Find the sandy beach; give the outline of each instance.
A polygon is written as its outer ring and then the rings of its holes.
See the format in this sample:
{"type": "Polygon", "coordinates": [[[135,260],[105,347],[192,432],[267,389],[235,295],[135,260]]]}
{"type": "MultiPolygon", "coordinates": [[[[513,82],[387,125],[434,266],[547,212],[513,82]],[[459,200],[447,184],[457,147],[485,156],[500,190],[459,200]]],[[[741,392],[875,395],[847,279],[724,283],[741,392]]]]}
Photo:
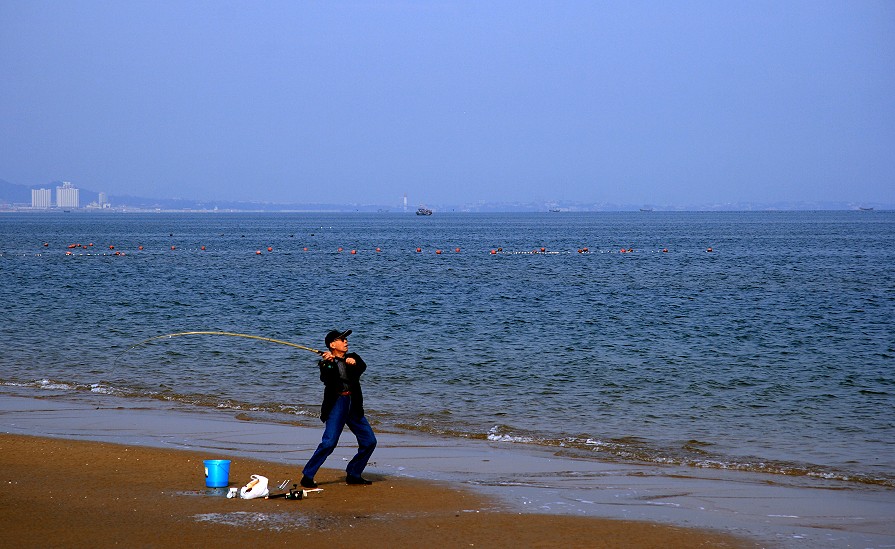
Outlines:
{"type": "Polygon", "coordinates": [[[231,459],[229,486],[240,487],[256,473],[268,477],[274,486],[284,479],[299,480],[302,467],[319,441],[319,427],[271,422],[251,414],[186,410],[175,404],[139,402],[97,394],[80,399],[59,399],[48,393],[46,397],[0,395],[0,472],[6,489],[0,509],[0,522],[13,546],[91,547],[120,545],[156,547],[243,546],[248,543],[299,543],[308,547],[418,546],[727,547],[809,548],[890,547],[895,539],[891,518],[895,510],[895,499],[887,488],[851,490],[836,483],[792,484],[771,476],[627,463],[608,463],[520,445],[379,432],[379,444],[365,475],[376,482],[371,486],[347,486],[342,469],[357,447],[348,433],[317,478],[324,490],[301,501],[226,499],[225,490],[205,488],[204,459],[231,459]]]}
{"type": "MultiPolygon", "coordinates": [[[[706,531],[640,522],[511,512],[488,498],[448,484],[372,474],[373,486],[348,486],[342,473],[328,468],[317,475],[323,492],[311,494],[304,500],[266,499],[226,499],[223,489],[208,489],[202,483],[204,454],[187,451],[16,435],[0,435],[0,468],[5,489],[0,516],[5,542],[16,547],[243,547],[255,545],[288,545],[306,547],[557,547],[756,547],[748,541],[706,531]]],[[[241,486],[254,474],[264,474],[273,482],[296,477],[296,469],[286,464],[238,458],[232,460],[229,486],[241,486]]]]}

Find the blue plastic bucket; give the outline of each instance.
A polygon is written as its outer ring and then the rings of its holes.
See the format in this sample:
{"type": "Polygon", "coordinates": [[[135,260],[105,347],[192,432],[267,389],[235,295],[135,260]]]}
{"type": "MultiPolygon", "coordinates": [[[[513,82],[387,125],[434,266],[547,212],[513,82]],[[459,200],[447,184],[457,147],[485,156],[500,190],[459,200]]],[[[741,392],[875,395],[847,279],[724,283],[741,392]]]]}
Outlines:
{"type": "Polygon", "coordinates": [[[219,487],[226,487],[229,483],[229,478],[230,460],[204,460],[206,486],[214,488],[219,487]]]}

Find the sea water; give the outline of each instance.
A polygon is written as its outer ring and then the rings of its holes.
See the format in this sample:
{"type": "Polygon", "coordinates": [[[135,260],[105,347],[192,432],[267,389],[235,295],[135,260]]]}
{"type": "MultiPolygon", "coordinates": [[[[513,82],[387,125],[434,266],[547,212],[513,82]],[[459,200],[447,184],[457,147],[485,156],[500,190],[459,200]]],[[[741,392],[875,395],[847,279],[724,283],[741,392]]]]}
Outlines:
{"type": "Polygon", "coordinates": [[[146,403],[165,402],[214,414],[240,412],[245,420],[292,422],[316,426],[322,391],[314,353],[277,343],[224,335],[157,336],[186,331],[222,331],[271,338],[320,349],[328,329],[353,329],[348,345],[370,365],[363,379],[367,414],[376,429],[551,447],[585,459],[668,464],[777,474],[791,482],[895,487],[895,212],[667,212],[472,214],[439,212],[429,218],[395,213],[0,213],[1,393],[99,401],[110,396],[146,403]]]}

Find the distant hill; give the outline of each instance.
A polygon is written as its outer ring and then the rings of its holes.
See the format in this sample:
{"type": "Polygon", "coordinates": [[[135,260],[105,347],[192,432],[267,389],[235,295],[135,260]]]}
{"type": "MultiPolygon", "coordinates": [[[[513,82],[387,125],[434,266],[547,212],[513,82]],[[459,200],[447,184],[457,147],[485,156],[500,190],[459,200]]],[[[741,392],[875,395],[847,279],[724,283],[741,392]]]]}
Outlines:
{"type": "MultiPolygon", "coordinates": [[[[55,191],[55,187],[63,185],[61,181],[57,181],[44,184],[29,186],[15,184],[4,180],[0,180],[0,203],[15,204],[31,204],[31,189],[49,188],[55,191]]],[[[98,192],[80,188],[80,201],[82,206],[98,200],[98,192]]]]}
{"type": "MultiPolygon", "coordinates": [[[[292,204],[261,202],[249,202],[214,200],[199,201],[187,199],[159,199],[125,195],[108,195],[107,198],[114,208],[123,207],[139,209],[182,210],[212,210],[216,208],[221,210],[268,211],[338,211],[347,212],[354,211],[373,212],[382,211],[383,207],[378,205],[292,204]]],[[[62,185],[61,180],[32,186],[19,185],[0,179],[0,204],[21,205],[31,205],[31,189],[49,188],[55,192],[55,188],[62,185]]],[[[81,207],[98,201],[98,192],[78,187],[81,207]]]]}
{"type": "Polygon", "coordinates": [[[21,185],[14,184],[4,180],[0,179],[0,203],[26,203],[30,204],[31,200],[31,188],[21,185]]]}

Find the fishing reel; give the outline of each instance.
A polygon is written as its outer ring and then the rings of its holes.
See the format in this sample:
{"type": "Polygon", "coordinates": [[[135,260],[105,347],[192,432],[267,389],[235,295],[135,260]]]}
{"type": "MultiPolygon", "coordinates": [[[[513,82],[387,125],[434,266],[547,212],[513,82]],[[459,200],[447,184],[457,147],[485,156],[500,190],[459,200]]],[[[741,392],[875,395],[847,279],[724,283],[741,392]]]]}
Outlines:
{"type": "Polygon", "coordinates": [[[302,500],[304,496],[304,491],[298,489],[298,484],[293,484],[292,489],[285,493],[283,497],[288,500],[302,500]]]}

